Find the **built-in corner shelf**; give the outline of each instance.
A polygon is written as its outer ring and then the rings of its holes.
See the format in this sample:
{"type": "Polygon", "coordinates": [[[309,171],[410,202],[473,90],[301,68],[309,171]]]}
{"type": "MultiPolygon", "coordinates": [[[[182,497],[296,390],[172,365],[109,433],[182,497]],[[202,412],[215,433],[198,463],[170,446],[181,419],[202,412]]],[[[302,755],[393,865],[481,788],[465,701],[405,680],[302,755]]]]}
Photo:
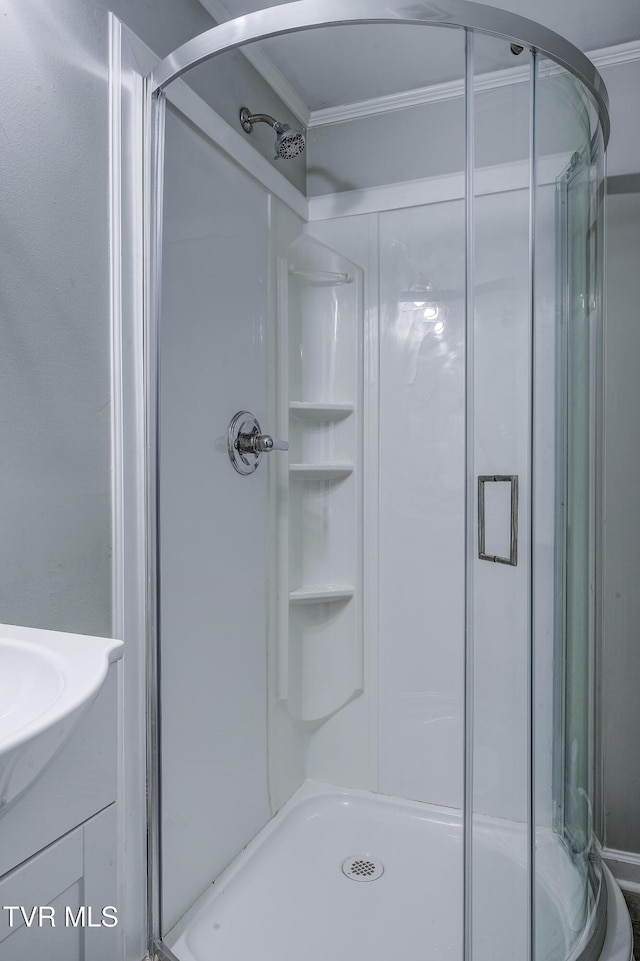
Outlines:
{"type": "Polygon", "coordinates": [[[312,480],[324,480],[339,479],[347,477],[354,472],[354,464],[289,464],[289,472],[293,478],[312,480]]]}
{"type": "Polygon", "coordinates": [[[362,384],[363,270],[339,254],[304,234],[289,246],[286,258],[279,258],[277,285],[277,436],[288,438],[290,463],[284,458],[274,459],[277,530],[277,698],[292,718],[302,723],[320,725],[354,699],[363,689],[361,484],[362,480],[362,384]]]}
{"type": "Polygon", "coordinates": [[[291,604],[327,603],[350,600],[354,595],[354,587],[346,585],[318,585],[314,586],[304,587],[290,592],[289,598],[291,604]]]}
{"type": "Polygon", "coordinates": [[[354,413],[354,404],[322,403],[315,403],[299,401],[291,401],[289,405],[290,412],[294,416],[308,421],[327,422],[341,420],[354,413]]]}

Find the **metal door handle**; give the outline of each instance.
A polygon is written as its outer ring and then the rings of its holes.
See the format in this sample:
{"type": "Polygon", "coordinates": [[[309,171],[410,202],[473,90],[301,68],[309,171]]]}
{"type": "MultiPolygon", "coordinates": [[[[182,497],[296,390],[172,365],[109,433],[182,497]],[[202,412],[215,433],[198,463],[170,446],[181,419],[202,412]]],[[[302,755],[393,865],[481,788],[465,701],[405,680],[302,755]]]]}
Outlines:
{"type": "Polygon", "coordinates": [[[517,566],[518,529],[518,475],[479,475],[478,480],[478,555],[479,559],[512,566],[517,566]],[[498,555],[493,555],[485,553],[485,503],[484,490],[485,484],[492,482],[510,482],[510,552],[509,557],[502,557],[498,555]]]}

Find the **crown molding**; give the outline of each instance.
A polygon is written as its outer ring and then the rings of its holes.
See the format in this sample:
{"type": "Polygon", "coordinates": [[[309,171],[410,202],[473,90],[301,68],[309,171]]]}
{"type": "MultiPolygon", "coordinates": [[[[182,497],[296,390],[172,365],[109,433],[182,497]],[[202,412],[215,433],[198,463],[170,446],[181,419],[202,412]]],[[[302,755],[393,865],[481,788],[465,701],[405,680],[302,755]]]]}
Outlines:
{"type": "MultiPolygon", "coordinates": [[[[367,117],[386,113],[390,111],[409,108],[429,103],[464,97],[464,79],[444,83],[436,84],[357,102],[319,110],[311,111],[307,127],[319,126],[367,117]]],[[[597,68],[640,60],[640,40],[591,51],[586,54],[597,68]]],[[[514,67],[479,75],[474,82],[474,91],[478,92],[528,81],[529,75],[529,67],[514,67]]]]}
{"type": "Polygon", "coordinates": [[[585,53],[597,68],[640,60],[640,40],[631,41],[585,53]]]}
{"type": "MultiPolygon", "coordinates": [[[[413,89],[329,108],[311,111],[308,127],[319,126],[376,115],[429,103],[460,98],[464,97],[465,87],[464,79],[460,79],[413,89]]],[[[476,92],[528,81],[530,72],[528,67],[516,67],[488,73],[476,78],[473,88],[476,92]]]]}
{"type": "MultiPolygon", "coordinates": [[[[293,114],[302,125],[308,127],[311,112],[306,103],[266,53],[258,46],[254,44],[249,44],[239,49],[243,55],[293,114]]],[[[218,24],[233,19],[234,15],[229,9],[225,0],[198,0],[218,24]]]]}

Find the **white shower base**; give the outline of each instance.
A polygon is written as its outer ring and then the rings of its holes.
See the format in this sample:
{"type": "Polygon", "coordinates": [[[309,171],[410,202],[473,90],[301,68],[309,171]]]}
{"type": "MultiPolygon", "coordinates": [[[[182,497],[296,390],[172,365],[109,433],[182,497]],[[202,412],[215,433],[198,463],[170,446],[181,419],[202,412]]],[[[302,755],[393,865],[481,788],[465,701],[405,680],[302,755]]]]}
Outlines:
{"type": "MultiPolygon", "coordinates": [[[[405,961],[462,961],[463,877],[463,834],[460,814],[452,809],[307,782],[206,892],[164,940],[181,961],[324,961],[366,956],[367,961],[385,961],[400,954],[405,961]],[[358,854],[383,863],[384,873],[375,881],[353,881],[342,873],[343,861],[358,854]]],[[[474,821],[474,855],[478,859],[474,890],[474,958],[484,961],[521,961],[526,955],[526,837],[524,825],[479,817],[474,821]],[[500,904],[500,923],[496,926],[496,903],[500,904]]],[[[565,939],[571,928],[571,876],[567,876],[551,846],[542,839],[537,851],[549,848],[549,899],[544,944],[538,944],[539,958],[566,958],[570,954],[565,939]],[[565,892],[565,906],[556,898],[555,885],[565,892]]]]}

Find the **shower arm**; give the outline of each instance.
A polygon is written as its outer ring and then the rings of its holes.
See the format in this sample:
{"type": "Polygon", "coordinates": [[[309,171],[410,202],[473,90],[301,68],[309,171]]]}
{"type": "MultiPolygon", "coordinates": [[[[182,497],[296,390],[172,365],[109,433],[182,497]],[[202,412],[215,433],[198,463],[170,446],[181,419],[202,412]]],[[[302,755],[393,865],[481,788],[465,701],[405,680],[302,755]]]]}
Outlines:
{"type": "Polygon", "coordinates": [[[240,114],[241,124],[246,133],[250,133],[254,123],[263,122],[267,123],[275,129],[278,125],[278,121],[269,115],[265,114],[251,114],[247,108],[243,108],[240,114]]]}
{"type": "Polygon", "coordinates": [[[274,118],[268,115],[264,114],[256,114],[248,116],[247,120],[252,123],[265,122],[269,124],[273,127],[277,122],[274,118]]]}

